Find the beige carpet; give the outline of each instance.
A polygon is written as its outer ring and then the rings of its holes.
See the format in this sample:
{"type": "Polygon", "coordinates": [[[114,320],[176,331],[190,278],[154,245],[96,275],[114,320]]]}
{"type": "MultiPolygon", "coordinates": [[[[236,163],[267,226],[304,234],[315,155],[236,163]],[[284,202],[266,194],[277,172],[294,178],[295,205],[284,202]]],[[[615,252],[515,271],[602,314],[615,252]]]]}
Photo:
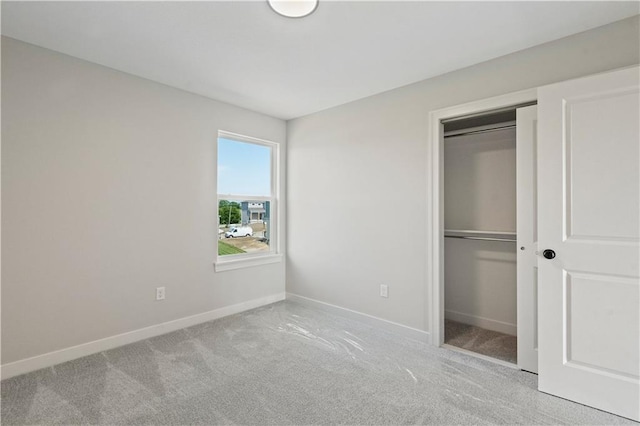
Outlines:
{"type": "Polygon", "coordinates": [[[498,359],[517,364],[517,337],[453,321],[445,320],[445,343],[454,346],[498,359]]]}

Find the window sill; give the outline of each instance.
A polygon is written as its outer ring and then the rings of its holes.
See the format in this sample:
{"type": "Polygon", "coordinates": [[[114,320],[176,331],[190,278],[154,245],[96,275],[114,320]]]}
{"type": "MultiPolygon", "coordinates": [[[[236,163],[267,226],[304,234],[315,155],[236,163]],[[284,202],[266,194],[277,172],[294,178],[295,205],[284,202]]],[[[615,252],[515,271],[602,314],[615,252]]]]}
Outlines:
{"type": "Polygon", "coordinates": [[[239,269],[256,266],[281,262],[283,257],[282,254],[267,254],[269,255],[264,255],[252,257],[244,257],[235,259],[221,260],[214,262],[214,266],[215,272],[220,272],[239,269]]]}

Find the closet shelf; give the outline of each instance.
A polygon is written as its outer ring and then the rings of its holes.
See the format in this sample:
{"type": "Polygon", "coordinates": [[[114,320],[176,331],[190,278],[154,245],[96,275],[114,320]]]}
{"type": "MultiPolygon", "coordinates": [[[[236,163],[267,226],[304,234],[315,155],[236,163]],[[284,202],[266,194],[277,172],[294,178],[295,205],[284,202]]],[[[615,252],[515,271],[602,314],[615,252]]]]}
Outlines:
{"type": "Polygon", "coordinates": [[[458,130],[448,131],[444,133],[444,138],[449,138],[453,137],[462,136],[472,135],[503,130],[509,129],[516,128],[516,121],[510,121],[504,123],[480,126],[458,130]]]}
{"type": "Polygon", "coordinates": [[[513,242],[517,242],[517,235],[515,232],[495,231],[462,230],[452,229],[444,229],[444,238],[454,238],[487,241],[513,242]]]}

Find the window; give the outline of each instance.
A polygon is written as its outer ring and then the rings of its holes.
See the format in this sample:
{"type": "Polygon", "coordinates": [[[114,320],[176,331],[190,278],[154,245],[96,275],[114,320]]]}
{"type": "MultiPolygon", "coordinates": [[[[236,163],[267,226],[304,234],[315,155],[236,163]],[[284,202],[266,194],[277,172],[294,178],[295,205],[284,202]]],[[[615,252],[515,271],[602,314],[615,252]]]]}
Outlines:
{"type": "Polygon", "coordinates": [[[278,147],[276,143],[220,131],[217,140],[217,208],[218,237],[217,242],[216,271],[279,261],[277,242],[278,147]]]}

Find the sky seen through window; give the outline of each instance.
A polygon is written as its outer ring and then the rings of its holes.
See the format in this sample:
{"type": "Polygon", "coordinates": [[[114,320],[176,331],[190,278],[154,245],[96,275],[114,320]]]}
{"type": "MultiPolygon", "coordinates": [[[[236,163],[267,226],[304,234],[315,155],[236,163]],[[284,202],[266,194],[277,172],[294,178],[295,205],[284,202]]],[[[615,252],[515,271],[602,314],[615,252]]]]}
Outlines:
{"type": "Polygon", "coordinates": [[[223,138],[218,138],[218,194],[252,195],[259,196],[271,196],[271,191],[270,148],[262,145],[237,141],[223,138]]]}

